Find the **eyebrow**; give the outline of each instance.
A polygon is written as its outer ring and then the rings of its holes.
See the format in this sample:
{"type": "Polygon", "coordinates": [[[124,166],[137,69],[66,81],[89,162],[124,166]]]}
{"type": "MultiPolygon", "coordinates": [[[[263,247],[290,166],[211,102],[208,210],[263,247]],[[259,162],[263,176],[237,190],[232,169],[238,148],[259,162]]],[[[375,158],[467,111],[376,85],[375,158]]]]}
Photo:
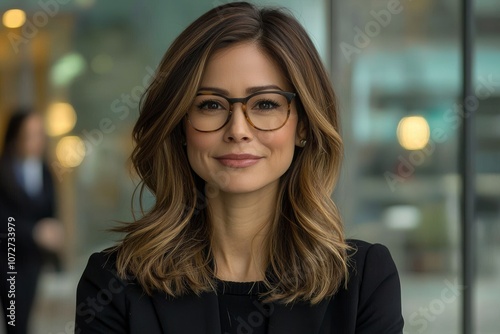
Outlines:
{"type": "MultiPolygon", "coordinates": [[[[262,86],[256,86],[247,88],[246,91],[247,94],[252,94],[260,91],[271,90],[275,90],[284,91],[279,86],[275,85],[266,85],[262,86]]],[[[226,90],[221,88],[215,87],[200,87],[198,91],[208,91],[216,93],[223,95],[229,95],[229,91],[226,90]]]]}

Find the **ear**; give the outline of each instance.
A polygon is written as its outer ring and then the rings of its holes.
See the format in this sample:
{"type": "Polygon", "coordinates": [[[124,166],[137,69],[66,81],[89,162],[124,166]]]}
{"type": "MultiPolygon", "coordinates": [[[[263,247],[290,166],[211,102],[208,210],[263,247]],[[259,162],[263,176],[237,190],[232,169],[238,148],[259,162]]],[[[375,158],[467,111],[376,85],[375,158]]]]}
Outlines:
{"type": "Polygon", "coordinates": [[[306,126],[303,120],[300,120],[297,125],[295,139],[295,145],[299,147],[303,147],[300,142],[305,139],[306,140],[307,140],[306,135],[307,137],[307,131],[306,126]]]}

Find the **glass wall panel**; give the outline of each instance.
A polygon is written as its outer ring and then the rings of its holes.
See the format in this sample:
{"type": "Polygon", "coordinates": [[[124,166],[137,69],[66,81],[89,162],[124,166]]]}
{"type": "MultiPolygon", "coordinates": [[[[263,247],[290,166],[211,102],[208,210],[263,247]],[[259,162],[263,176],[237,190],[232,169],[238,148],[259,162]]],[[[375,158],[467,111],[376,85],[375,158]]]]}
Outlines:
{"type": "Polygon", "coordinates": [[[477,231],[476,250],[476,260],[477,280],[475,288],[475,303],[476,307],[475,322],[477,333],[493,333],[498,332],[499,324],[500,296],[500,108],[500,45],[500,7],[497,1],[478,1],[475,8],[476,38],[475,44],[476,48],[474,68],[474,95],[468,98],[476,117],[477,149],[477,161],[476,165],[477,175],[476,185],[477,189],[477,215],[476,219],[477,231]]]}
{"type": "Polygon", "coordinates": [[[461,300],[459,261],[459,180],[457,162],[460,109],[457,102],[460,97],[461,67],[459,36],[460,26],[458,1],[334,1],[332,19],[335,38],[332,47],[333,81],[341,100],[345,146],[345,164],[340,186],[335,196],[344,215],[348,236],[382,243],[388,246],[400,271],[406,333],[459,333],[461,300]]]}

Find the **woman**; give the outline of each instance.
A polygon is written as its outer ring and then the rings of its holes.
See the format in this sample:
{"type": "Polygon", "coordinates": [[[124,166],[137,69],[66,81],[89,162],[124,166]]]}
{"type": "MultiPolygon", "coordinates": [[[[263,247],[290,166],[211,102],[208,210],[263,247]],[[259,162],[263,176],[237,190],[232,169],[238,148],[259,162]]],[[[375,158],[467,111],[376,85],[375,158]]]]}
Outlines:
{"type": "Polygon", "coordinates": [[[27,333],[30,312],[35,297],[37,282],[44,260],[51,260],[59,267],[57,252],[62,245],[63,239],[62,225],[55,218],[55,197],[52,176],[44,159],[46,142],[43,121],[40,115],[26,110],[18,110],[12,116],[7,127],[3,149],[0,159],[0,211],[2,220],[0,234],[0,286],[7,333],[27,333]],[[13,303],[15,307],[7,310],[13,303]]]}
{"type": "Polygon", "coordinates": [[[127,234],[114,249],[92,255],[78,286],[76,323],[79,333],[402,333],[399,278],[394,264],[385,246],[345,240],[340,216],[330,197],[341,165],[342,150],[335,96],[325,70],[311,40],[297,21],[281,10],[257,8],[244,2],[226,4],[209,11],[194,22],[175,40],[165,55],[143,101],[141,113],[133,132],[136,143],[131,159],[144,184],[156,197],[155,206],[136,221],[117,229],[127,234]]]}

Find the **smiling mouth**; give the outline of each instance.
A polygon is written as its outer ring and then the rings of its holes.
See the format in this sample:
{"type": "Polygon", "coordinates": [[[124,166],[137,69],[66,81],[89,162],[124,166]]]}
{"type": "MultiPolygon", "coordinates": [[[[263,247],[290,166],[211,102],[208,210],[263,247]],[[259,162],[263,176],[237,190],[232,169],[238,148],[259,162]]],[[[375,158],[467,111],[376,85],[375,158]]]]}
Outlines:
{"type": "Polygon", "coordinates": [[[248,167],[254,165],[259,162],[262,157],[252,155],[248,154],[229,154],[221,156],[215,158],[223,165],[227,167],[236,168],[243,168],[248,167]]]}

